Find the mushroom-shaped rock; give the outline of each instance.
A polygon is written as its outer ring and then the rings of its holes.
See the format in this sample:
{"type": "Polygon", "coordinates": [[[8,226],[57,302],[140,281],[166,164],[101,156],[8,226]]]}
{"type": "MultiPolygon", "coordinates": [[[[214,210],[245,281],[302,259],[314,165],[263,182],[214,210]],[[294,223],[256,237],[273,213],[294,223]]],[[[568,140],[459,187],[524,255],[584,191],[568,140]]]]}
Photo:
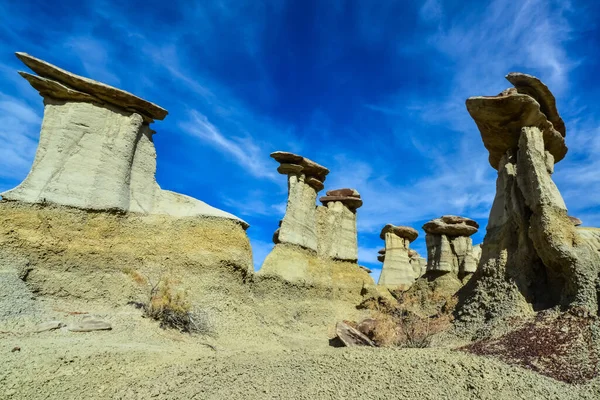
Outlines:
{"type": "Polygon", "coordinates": [[[286,213],[274,238],[274,243],[284,243],[296,245],[314,251],[318,251],[317,236],[316,204],[317,193],[324,188],[323,182],[329,170],[313,161],[300,155],[288,152],[278,151],[269,155],[279,163],[278,172],[288,176],[288,196],[286,213]]]}
{"type": "Polygon", "coordinates": [[[350,261],[355,261],[358,257],[358,251],[356,221],[356,211],[362,204],[359,193],[353,189],[339,189],[337,190],[328,191],[326,196],[319,198],[324,207],[318,207],[318,218],[319,254],[326,257],[331,258],[350,261]]]}
{"type": "Polygon", "coordinates": [[[417,230],[411,227],[407,226],[397,226],[390,224],[385,225],[380,234],[380,238],[384,240],[386,233],[391,233],[401,238],[406,239],[410,242],[413,242],[418,236],[417,230]]]}
{"type": "Polygon", "coordinates": [[[470,236],[477,232],[479,225],[476,221],[465,217],[450,215],[446,215],[439,218],[433,219],[422,226],[426,234],[426,241],[428,253],[427,262],[427,270],[448,273],[453,272],[457,278],[462,278],[464,275],[472,273],[476,267],[472,253],[473,248],[470,236]]]}
{"type": "Polygon", "coordinates": [[[382,230],[380,236],[385,242],[385,249],[379,252],[378,260],[384,263],[382,269],[378,284],[390,288],[401,288],[406,289],[412,285],[417,277],[421,274],[421,266],[416,267],[416,263],[411,263],[409,243],[415,240],[418,236],[418,232],[413,228],[406,226],[396,226],[388,223],[382,230]]]}
{"type": "Polygon", "coordinates": [[[309,177],[313,177],[321,182],[325,181],[326,177],[329,173],[329,169],[307,158],[293,153],[281,151],[272,152],[270,156],[281,164],[294,164],[302,166],[302,173],[309,177]]]}
{"type": "Polygon", "coordinates": [[[249,225],[236,217],[190,197],[161,189],[156,181],[156,151],[153,141],[154,132],[149,125],[155,120],[163,120],[168,113],[165,109],[125,91],[74,74],[24,53],[16,53],[17,58],[39,75],[19,72],[39,93],[44,99],[44,115],[37,152],[30,173],[18,187],[1,194],[5,200],[33,203],[49,203],[89,210],[116,210],[146,214],[160,214],[175,217],[214,217],[234,220],[245,228],[249,225]]]}
{"type": "Polygon", "coordinates": [[[477,232],[479,227],[478,223],[475,221],[467,218],[455,216],[441,216],[443,217],[434,219],[424,224],[422,228],[426,233],[438,235],[457,236],[470,236],[477,232]]]}
{"type": "Polygon", "coordinates": [[[339,189],[331,190],[327,191],[326,194],[327,196],[346,197],[354,197],[359,198],[361,197],[359,193],[356,189],[346,188],[342,188],[344,189],[339,189]]]}
{"type": "Polygon", "coordinates": [[[524,74],[512,73],[506,77],[515,85],[517,89],[507,90],[496,96],[482,96],[469,98],[466,103],[467,109],[479,128],[484,145],[489,152],[489,160],[492,167],[498,170],[500,160],[507,150],[517,148],[522,127],[537,127],[543,132],[545,149],[553,156],[555,163],[563,159],[567,153],[567,149],[564,139],[565,134],[564,125],[556,110],[554,98],[547,88],[536,78],[524,74]]]}
{"type": "Polygon", "coordinates": [[[321,197],[320,200],[323,205],[326,205],[331,202],[339,201],[353,211],[359,208],[363,205],[360,195],[355,189],[339,189],[335,190],[328,191],[326,196],[321,197]]]}
{"type": "MultiPolygon", "coordinates": [[[[566,204],[552,178],[555,163],[561,160],[567,152],[564,123],[557,112],[555,98],[545,85],[536,78],[525,74],[511,73],[506,77],[515,87],[495,97],[474,97],[467,100],[467,108],[479,128],[485,146],[490,152],[490,162],[497,171],[496,194],[489,216],[478,269],[470,281],[469,286],[457,308],[457,313],[463,321],[489,322],[493,319],[528,313],[533,309],[547,309],[558,307],[576,309],[583,313],[598,313],[598,278],[600,270],[600,257],[592,229],[575,227],[579,222],[568,217],[566,204]],[[502,291],[492,289],[502,286],[502,291]]],[[[475,260],[479,250],[473,249],[475,260]]]]}

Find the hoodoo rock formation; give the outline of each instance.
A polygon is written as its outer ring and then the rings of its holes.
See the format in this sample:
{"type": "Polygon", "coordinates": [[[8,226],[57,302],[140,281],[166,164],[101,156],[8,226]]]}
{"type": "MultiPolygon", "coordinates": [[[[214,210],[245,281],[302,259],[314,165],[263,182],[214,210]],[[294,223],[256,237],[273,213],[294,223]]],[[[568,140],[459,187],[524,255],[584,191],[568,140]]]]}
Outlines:
{"type": "Polygon", "coordinates": [[[427,259],[427,271],[434,271],[440,273],[452,273],[461,280],[476,271],[478,260],[478,253],[474,248],[470,236],[476,233],[479,227],[478,223],[474,220],[457,216],[447,215],[432,220],[423,225],[423,229],[426,233],[426,242],[428,254],[427,259]]]}
{"type": "Polygon", "coordinates": [[[358,192],[353,189],[339,189],[326,192],[326,196],[321,197],[320,200],[323,206],[317,207],[318,254],[323,257],[339,260],[355,262],[358,260],[358,252],[356,218],[356,211],[363,203],[358,192]]]}
{"type": "Polygon", "coordinates": [[[3,199],[31,203],[49,203],[86,209],[131,211],[146,214],[163,214],[177,217],[204,216],[231,219],[247,227],[246,223],[234,216],[188,196],[161,189],[155,180],[156,166],[156,153],[152,137],[155,132],[148,126],[156,119],[163,120],[168,112],[154,104],[121,90],[71,73],[24,53],[17,53],[17,57],[38,75],[34,75],[24,72],[19,72],[44,98],[44,115],[37,152],[30,173],[19,186],[2,194],[3,199]]]}
{"type": "Polygon", "coordinates": [[[183,287],[195,296],[214,278],[225,274],[226,268],[242,276],[253,270],[251,247],[245,231],[248,225],[237,217],[190,197],[161,189],[156,181],[156,153],[152,137],[151,122],[165,118],[167,111],[156,105],[121,90],[71,73],[24,53],[17,53],[17,57],[39,75],[20,73],[43,96],[45,108],[39,143],[31,171],[19,186],[2,194],[0,205],[0,269],[8,271],[16,280],[19,275],[36,294],[104,301],[122,304],[139,299],[140,286],[131,276],[150,276],[156,279],[168,270],[172,277],[182,278],[183,287]]]}
{"type": "Polygon", "coordinates": [[[318,192],[323,189],[328,169],[302,156],[287,152],[278,151],[270,155],[279,163],[278,172],[288,176],[288,197],[285,215],[274,235],[273,239],[275,246],[264,262],[259,272],[260,275],[276,275],[289,281],[332,288],[344,288],[356,292],[367,286],[373,286],[373,280],[364,269],[357,265],[358,253],[356,219],[356,210],[363,204],[359,193],[353,189],[341,189],[328,191],[321,199],[323,206],[317,207],[316,202],[318,192]]]}
{"type": "Polygon", "coordinates": [[[458,315],[462,321],[480,321],[559,306],[576,309],[580,313],[598,313],[600,257],[599,248],[600,229],[576,228],[577,221],[571,221],[565,203],[552,178],[554,167],[567,153],[565,125],[557,112],[555,98],[547,87],[535,77],[520,73],[511,73],[506,78],[515,86],[495,96],[469,98],[466,103],[468,111],[478,126],[485,146],[490,153],[490,163],[498,172],[495,199],[491,210],[478,271],[462,292],[458,315]]]}
{"type": "Polygon", "coordinates": [[[378,259],[384,263],[378,283],[378,285],[385,287],[398,289],[407,289],[421,275],[424,259],[419,256],[417,252],[409,248],[409,244],[415,240],[418,236],[418,232],[413,228],[406,226],[395,226],[391,224],[387,224],[381,231],[380,238],[385,241],[385,249],[381,251],[378,259]]]}
{"type": "Polygon", "coordinates": [[[281,164],[277,170],[288,177],[288,196],[286,212],[279,229],[278,242],[293,244],[311,250],[317,251],[316,204],[317,193],[324,188],[324,182],[330,170],[306,158],[287,152],[272,152],[271,157],[281,164]]]}

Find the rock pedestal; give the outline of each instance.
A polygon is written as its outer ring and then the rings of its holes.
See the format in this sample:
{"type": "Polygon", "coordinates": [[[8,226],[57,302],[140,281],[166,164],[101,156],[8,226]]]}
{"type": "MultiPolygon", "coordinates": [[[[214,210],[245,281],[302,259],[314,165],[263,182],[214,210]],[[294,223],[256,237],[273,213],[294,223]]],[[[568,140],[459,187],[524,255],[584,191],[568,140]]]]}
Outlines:
{"type": "Polygon", "coordinates": [[[478,263],[477,252],[474,252],[472,242],[470,236],[477,232],[479,226],[476,221],[462,217],[447,215],[430,221],[424,224],[423,228],[426,233],[426,243],[428,252],[427,263],[427,272],[432,271],[446,273],[452,273],[462,279],[467,275],[475,272],[478,263]]]}
{"type": "Polygon", "coordinates": [[[373,281],[368,272],[357,264],[358,254],[356,220],[356,210],[363,204],[358,191],[351,189],[341,189],[329,191],[320,199],[323,206],[316,207],[317,193],[323,189],[323,183],[329,170],[309,159],[289,152],[275,152],[270,156],[280,163],[278,171],[288,176],[288,201],[285,215],[273,237],[275,247],[266,258],[258,275],[272,275],[294,283],[314,285],[334,292],[342,290],[347,293],[361,293],[365,287],[374,287],[373,281]]]}
{"type": "Polygon", "coordinates": [[[390,288],[407,288],[421,275],[422,265],[421,259],[416,251],[409,249],[409,244],[415,240],[418,236],[418,232],[413,228],[405,226],[396,226],[389,224],[382,229],[380,236],[385,242],[385,249],[381,251],[378,259],[383,260],[383,266],[378,285],[384,286],[390,288]]]}
{"type": "Polygon", "coordinates": [[[248,224],[234,216],[190,197],[168,191],[161,190],[155,179],[156,165],[156,154],[152,137],[155,132],[148,126],[156,119],[163,120],[168,112],[154,104],[121,90],[71,73],[24,53],[17,53],[17,57],[39,75],[19,72],[44,98],[44,117],[41,130],[39,144],[31,171],[19,186],[2,194],[3,199],[21,202],[64,205],[89,210],[113,210],[128,211],[146,214],[163,214],[177,217],[200,216],[218,217],[235,220],[246,228],[248,224]]]}
{"type": "Polygon", "coordinates": [[[275,152],[270,155],[279,163],[278,172],[288,176],[288,196],[286,212],[278,231],[278,242],[293,244],[316,252],[318,248],[317,241],[316,203],[317,193],[323,189],[323,183],[330,170],[304,157],[287,152],[275,152]]]}
{"type": "Polygon", "coordinates": [[[588,229],[574,227],[580,222],[569,218],[566,205],[551,176],[556,163],[566,156],[567,148],[565,144],[566,128],[557,111],[554,97],[548,88],[534,76],[512,72],[506,78],[515,86],[495,96],[474,97],[467,99],[467,108],[478,127],[485,146],[490,152],[490,163],[498,172],[495,199],[491,210],[479,268],[469,285],[465,286],[458,310],[459,318],[464,321],[478,321],[550,308],[558,305],[577,309],[579,313],[598,313],[600,256],[595,234],[588,229]]]}
{"type": "Polygon", "coordinates": [[[341,260],[355,262],[358,260],[358,252],[356,218],[356,210],[362,206],[362,201],[358,192],[353,189],[339,189],[326,192],[326,196],[319,198],[323,206],[317,207],[318,243],[318,252],[319,256],[336,260],[341,260]]]}

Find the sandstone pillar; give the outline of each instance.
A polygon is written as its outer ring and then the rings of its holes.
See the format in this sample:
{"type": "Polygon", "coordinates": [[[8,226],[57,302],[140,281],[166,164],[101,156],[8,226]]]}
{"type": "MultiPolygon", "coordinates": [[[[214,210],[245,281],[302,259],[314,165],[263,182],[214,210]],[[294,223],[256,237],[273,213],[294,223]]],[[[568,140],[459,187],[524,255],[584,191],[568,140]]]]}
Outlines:
{"type": "Polygon", "coordinates": [[[411,285],[420,274],[421,266],[411,262],[409,244],[415,240],[418,236],[418,232],[413,228],[405,226],[396,226],[389,224],[382,229],[380,236],[385,242],[385,251],[377,259],[383,259],[383,268],[378,283],[381,286],[406,289],[411,285]]]}
{"type": "Polygon", "coordinates": [[[358,260],[358,251],[356,217],[356,210],[362,206],[362,201],[358,192],[353,189],[340,189],[328,191],[320,200],[323,205],[317,208],[318,234],[318,256],[339,260],[355,262],[358,260]]]}

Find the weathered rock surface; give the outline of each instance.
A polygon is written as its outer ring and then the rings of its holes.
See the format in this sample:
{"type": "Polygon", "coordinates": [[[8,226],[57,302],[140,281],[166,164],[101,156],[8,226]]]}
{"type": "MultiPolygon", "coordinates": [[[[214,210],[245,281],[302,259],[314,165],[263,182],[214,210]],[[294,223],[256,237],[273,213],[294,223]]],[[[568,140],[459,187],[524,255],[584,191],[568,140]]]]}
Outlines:
{"type": "Polygon", "coordinates": [[[570,221],[572,222],[574,226],[578,226],[582,225],[582,220],[576,217],[570,216],[569,217],[570,221]]]}
{"type": "Polygon", "coordinates": [[[3,199],[31,203],[51,203],[91,210],[116,210],[136,212],[146,214],[162,214],[179,217],[204,216],[231,219],[247,228],[248,224],[233,215],[210,206],[203,202],[190,197],[161,189],[155,180],[156,166],[156,154],[149,123],[156,119],[163,119],[167,113],[164,109],[121,90],[75,75],[23,53],[17,53],[17,57],[41,76],[21,73],[44,98],[45,108],[38,149],[30,173],[19,186],[2,194],[3,199]]]}
{"type": "Polygon", "coordinates": [[[401,238],[406,239],[410,242],[413,242],[418,236],[417,230],[411,227],[405,226],[395,226],[391,224],[387,224],[382,230],[380,234],[380,238],[385,241],[385,236],[387,233],[391,233],[401,238]]]}
{"type": "Polygon", "coordinates": [[[357,229],[356,224],[356,210],[363,204],[357,191],[353,189],[341,189],[334,191],[328,191],[326,196],[319,198],[324,206],[317,207],[318,243],[318,254],[323,257],[339,260],[352,261],[357,261],[358,257],[357,229]]]}
{"type": "Polygon", "coordinates": [[[422,265],[422,258],[413,250],[409,249],[409,244],[417,238],[418,233],[415,229],[405,226],[395,226],[391,224],[387,224],[382,230],[380,236],[385,242],[385,251],[378,256],[378,260],[384,262],[378,285],[389,288],[408,288],[421,275],[422,265]],[[412,256],[408,255],[410,250],[412,256]]]}
{"type": "Polygon", "coordinates": [[[535,78],[522,74],[510,74],[507,78],[517,87],[502,97],[478,97],[467,100],[467,107],[478,126],[494,167],[498,169],[496,196],[491,210],[479,268],[470,282],[462,291],[458,311],[461,321],[482,321],[559,306],[575,308],[579,314],[598,313],[600,256],[593,230],[577,228],[567,214],[567,207],[551,177],[553,169],[548,167],[561,160],[566,152],[564,141],[565,129],[556,109],[554,97],[545,86],[535,78]],[[524,105],[521,109],[514,108],[516,101],[524,105]]]}

